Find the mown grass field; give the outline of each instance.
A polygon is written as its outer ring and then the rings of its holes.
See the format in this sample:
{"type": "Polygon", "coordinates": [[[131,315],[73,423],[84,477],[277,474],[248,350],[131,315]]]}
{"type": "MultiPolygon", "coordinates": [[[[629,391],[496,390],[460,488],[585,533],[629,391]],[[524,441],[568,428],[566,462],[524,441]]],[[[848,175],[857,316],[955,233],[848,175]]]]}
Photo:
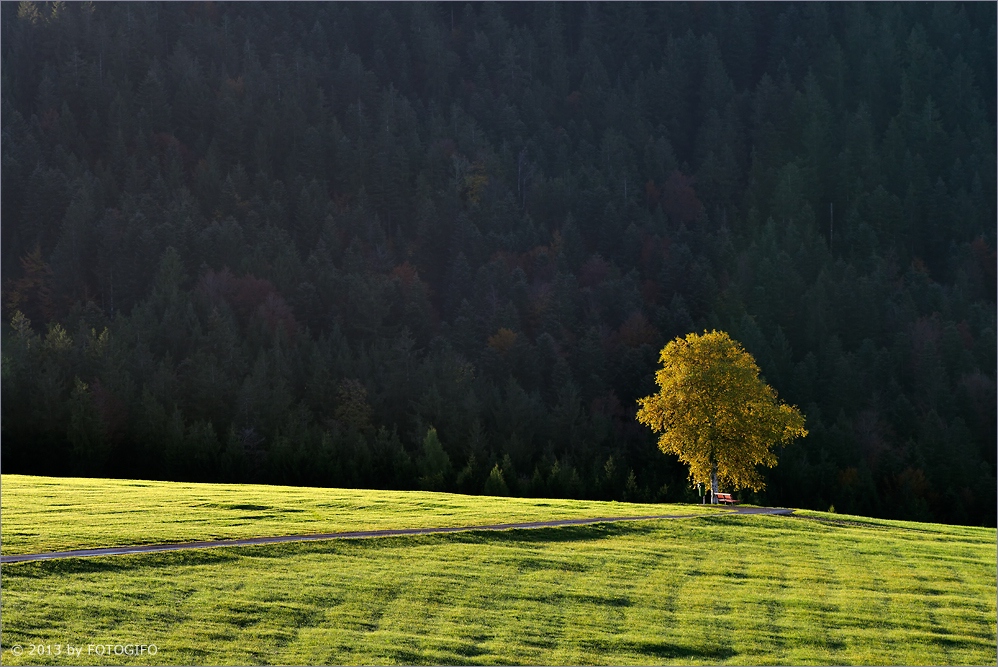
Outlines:
{"type": "Polygon", "coordinates": [[[442,527],[611,516],[710,513],[726,511],[712,506],[645,504],[544,499],[502,498],[441,493],[312,488],[238,484],[207,484],[128,480],[3,475],[0,479],[0,541],[3,555],[95,547],[192,541],[199,540],[399,528],[442,527]]]}
{"type": "Polygon", "coordinates": [[[996,664],[996,530],[884,521],[806,511],[795,517],[706,515],[697,518],[564,528],[303,543],[15,564],[2,569],[4,664],[354,664],[360,663],[509,664],[996,664]],[[12,645],[126,643],[156,643],[158,654],[145,658],[17,658],[8,651],[12,645]]]}

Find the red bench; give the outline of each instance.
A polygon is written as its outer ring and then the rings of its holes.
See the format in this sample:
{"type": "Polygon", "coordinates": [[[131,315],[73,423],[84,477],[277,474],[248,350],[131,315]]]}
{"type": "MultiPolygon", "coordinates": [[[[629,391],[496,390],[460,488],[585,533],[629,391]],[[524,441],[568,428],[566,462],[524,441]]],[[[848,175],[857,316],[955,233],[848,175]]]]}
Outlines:
{"type": "Polygon", "coordinates": [[[733,499],[730,493],[716,493],[715,497],[718,503],[733,504],[738,504],[739,501],[733,499]]]}

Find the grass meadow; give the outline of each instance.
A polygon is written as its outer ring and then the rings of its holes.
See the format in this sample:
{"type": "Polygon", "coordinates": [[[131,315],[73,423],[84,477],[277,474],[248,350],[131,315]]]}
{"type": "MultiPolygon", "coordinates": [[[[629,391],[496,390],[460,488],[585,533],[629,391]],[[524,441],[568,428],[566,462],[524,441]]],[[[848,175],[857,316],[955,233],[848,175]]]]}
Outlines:
{"type": "Polygon", "coordinates": [[[648,504],[548,499],[506,498],[440,493],[294,487],[242,484],[183,483],[152,481],[3,475],[0,479],[0,539],[3,555],[97,547],[178,542],[218,539],[384,529],[483,525],[576,518],[725,512],[713,506],[648,504]]]}
{"type": "MultiPolygon", "coordinates": [[[[796,516],[731,516],[720,512],[691,518],[573,527],[301,543],[26,563],[3,566],[3,664],[725,664],[996,664],[996,531],[992,529],[885,521],[803,511],[796,516]],[[13,656],[10,646],[155,643],[155,657],[13,656]]],[[[376,521],[389,521],[391,498],[404,509],[392,526],[408,527],[426,511],[438,522],[444,510],[414,507],[408,495],[384,492],[382,503],[354,509],[376,521]]],[[[644,509],[623,504],[553,502],[540,511],[592,513],[597,516],[643,513],[644,509]]],[[[474,512],[476,499],[497,523],[507,501],[511,512],[523,511],[522,501],[454,497],[450,502],[474,512]]],[[[22,513],[13,529],[8,526],[8,507],[20,504],[4,476],[3,530],[27,531],[20,521],[35,514],[22,513]]],[[[284,530],[279,516],[262,523],[268,533],[301,531],[302,525],[284,530]]],[[[330,498],[355,492],[296,489],[294,493],[330,498]]],[[[144,535],[133,521],[121,519],[119,535],[144,535]]],[[[232,495],[210,502],[273,505],[232,495]]],[[[261,499],[278,491],[243,487],[261,499]]],[[[150,493],[171,497],[167,487],[154,486],[150,493]]],[[[155,518],[155,506],[137,512],[155,518]]],[[[300,497],[298,506],[320,505],[300,497]]]]}

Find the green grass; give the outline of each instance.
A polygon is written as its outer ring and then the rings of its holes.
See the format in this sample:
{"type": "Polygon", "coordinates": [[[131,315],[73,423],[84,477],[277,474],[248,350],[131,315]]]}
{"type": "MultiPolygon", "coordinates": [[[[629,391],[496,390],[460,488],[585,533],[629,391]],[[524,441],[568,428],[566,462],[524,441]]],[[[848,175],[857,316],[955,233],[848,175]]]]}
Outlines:
{"type": "Polygon", "coordinates": [[[461,526],[604,516],[709,513],[726,511],[708,506],[645,504],[547,499],[504,498],[438,493],[332,489],[236,484],[205,484],[126,480],[3,475],[0,479],[0,539],[3,555],[96,547],[193,541],[198,540],[398,528],[461,526]]]}
{"type": "Polygon", "coordinates": [[[271,545],[17,564],[2,569],[4,664],[376,664],[399,663],[472,664],[996,664],[996,531],[992,529],[885,521],[806,511],[799,517],[705,515],[699,518],[576,527],[271,545]],[[85,646],[100,643],[154,643],[159,651],[153,658],[101,658],[86,655],[85,646]],[[83,645],[83,657],[18,658],[8,653],[11,645],[83,645]]]}

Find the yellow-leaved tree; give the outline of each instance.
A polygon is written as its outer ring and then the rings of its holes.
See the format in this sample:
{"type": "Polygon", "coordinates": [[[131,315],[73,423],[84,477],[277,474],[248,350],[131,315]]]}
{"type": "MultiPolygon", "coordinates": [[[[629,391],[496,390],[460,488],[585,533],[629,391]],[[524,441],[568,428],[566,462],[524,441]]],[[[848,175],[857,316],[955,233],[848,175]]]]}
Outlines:
{"type": "Polygon", "coordinates": [[[657,444],[663,452],[677,455],[682,462],[688,465],[691,482],[710,484],[712,502],[716,503],[720,482],[735,489],[746,488],[760,491],[765,486],[756,466],[774,467],[777,461],[771,447],[807,435],[804,418],[796,407],[780,402],[775,391],[759,377],[760,370],[751,355],[725,332],[706,332],[702,335],[693,333],[669,342],[661,352],[660,359],[663,366],[655,375],[660,392],[638,400],[637,420],[661,435],[657,444]]]}

